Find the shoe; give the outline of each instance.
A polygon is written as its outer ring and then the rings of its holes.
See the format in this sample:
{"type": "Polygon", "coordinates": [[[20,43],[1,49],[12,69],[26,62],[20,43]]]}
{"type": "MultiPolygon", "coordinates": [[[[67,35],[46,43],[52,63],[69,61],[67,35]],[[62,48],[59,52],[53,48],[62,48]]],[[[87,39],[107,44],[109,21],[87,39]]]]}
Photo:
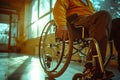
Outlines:
{"type": "Polygon", "coordinates": [[[110,78],[114,77],[114,73],[111,71],[106,70],[105,73],[105,75],[103,79],[105,80],[112,79],[110,78]]]}
{"type": "Polygon", "coordinates": [[[93,74],[93,78],[96,80],[97,79],[102,79],[103,75],[103,73],[101,72],[96,72],[93,74]]]}
{"type": "Polygon", "coordinates": [[[108,76],[113,75],[113,72],[111,71],[106,70],[105,72],[106,76],[108,76]]]}
{"type": "Polygon", "coordinates": [[[105,74],[101,72],[96,72],[94,75],[94,79],[99,79],[106,80],[110,79],[114,76],[113,72],[106,70],[105,69],[105,74]]]}

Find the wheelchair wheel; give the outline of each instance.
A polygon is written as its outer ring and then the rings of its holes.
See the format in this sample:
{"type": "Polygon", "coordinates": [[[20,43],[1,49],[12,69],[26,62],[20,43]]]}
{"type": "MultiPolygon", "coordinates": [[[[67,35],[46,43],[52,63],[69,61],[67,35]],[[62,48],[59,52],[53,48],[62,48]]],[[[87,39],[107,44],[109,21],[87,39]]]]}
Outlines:
{"type": "Polygon", "coordinates": [[[80,73],[76,73],[73,77],[72,80],[93,80],[95,79],[90,79],[86,77],[86,75],[80,73]]]}
{"type": "Polygon", "coordinates": [[[72,39],[69,35],[69,32],[68,35],[68,40],[64,41],[60,40],[55,38],[56,26],[54,20],[52,20],[48,22],[45,26],[40,37],[39,46],[39,59],[42,67],[47,75],[54,78],[57,77],[58,77],[64,73],[70,62],[72,54],[72,39]]]}
{"type": "Polygon", "coordinates": [[[72,80],[86,80],[83,78],[83,74],[79,73],[77,73],[74,75],[72,80]]]}

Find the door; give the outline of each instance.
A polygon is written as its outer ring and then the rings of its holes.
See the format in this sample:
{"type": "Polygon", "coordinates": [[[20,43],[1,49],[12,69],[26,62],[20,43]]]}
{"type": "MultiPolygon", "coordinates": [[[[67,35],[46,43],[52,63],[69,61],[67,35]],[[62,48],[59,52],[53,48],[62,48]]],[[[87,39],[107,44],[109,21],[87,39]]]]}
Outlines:
{"type": "Polygon", "coordinates": [[[10,16],[5,14],[0,14],[0,51],[7,51],[8,49],[9,35],[9,31],[10,27],[9,22],[10,16]]]}
{"type": "Polygon", "coordinates": [[[12,48],[15,48],[15,40],[14,39],[17,35],[17,28],[18,24],[17,26],[18,22],[18,16],[15,14],[0,14],[0,52],[6,52],[10,51],[14,51],[16,50],[12,48]]]}

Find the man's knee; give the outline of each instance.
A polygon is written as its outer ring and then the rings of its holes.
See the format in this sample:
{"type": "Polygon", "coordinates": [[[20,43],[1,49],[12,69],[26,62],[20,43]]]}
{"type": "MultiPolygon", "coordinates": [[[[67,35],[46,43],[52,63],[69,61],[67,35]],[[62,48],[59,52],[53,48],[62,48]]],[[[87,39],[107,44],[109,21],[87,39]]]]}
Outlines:
{"type": "Polygon", "coordinates": [[[109,12],[104,10],[99,11],[100,14],[106,16],[107,18],[107,16],[111,18],[112,18],[109,12]]]}
{"type": "Polygon", "coordinates": [[[99,19],[100,20],[101,19],[106,20],[108,17],[112,22],[112,17],[109,12],[105,11],[107,10],[102,10],[100,11],[99,11],[92,15],[93,20],[94,19],[99,19]],[[98,18],[96,18],[96,17],[97,17],[98,18]]]}

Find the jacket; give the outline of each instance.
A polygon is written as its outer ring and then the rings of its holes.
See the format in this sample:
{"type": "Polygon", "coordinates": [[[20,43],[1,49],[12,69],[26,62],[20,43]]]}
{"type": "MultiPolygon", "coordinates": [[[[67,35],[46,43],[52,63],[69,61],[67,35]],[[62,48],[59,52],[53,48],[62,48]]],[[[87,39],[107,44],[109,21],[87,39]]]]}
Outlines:
{"type": "Polygon", "coordinates": [[[94,13],[94,9],[89,0],[87,0],[89,5],[90,6],[85,5],[85,3],[81,0],[57,0],[54,7],[53,12],[54,19],[58,27],[59,26],[66,26],[67,25],[67,21],[66,18],[71,15],[73,14],[77,14],[82,16],[86,16],[90,15],[94,13]]]}

